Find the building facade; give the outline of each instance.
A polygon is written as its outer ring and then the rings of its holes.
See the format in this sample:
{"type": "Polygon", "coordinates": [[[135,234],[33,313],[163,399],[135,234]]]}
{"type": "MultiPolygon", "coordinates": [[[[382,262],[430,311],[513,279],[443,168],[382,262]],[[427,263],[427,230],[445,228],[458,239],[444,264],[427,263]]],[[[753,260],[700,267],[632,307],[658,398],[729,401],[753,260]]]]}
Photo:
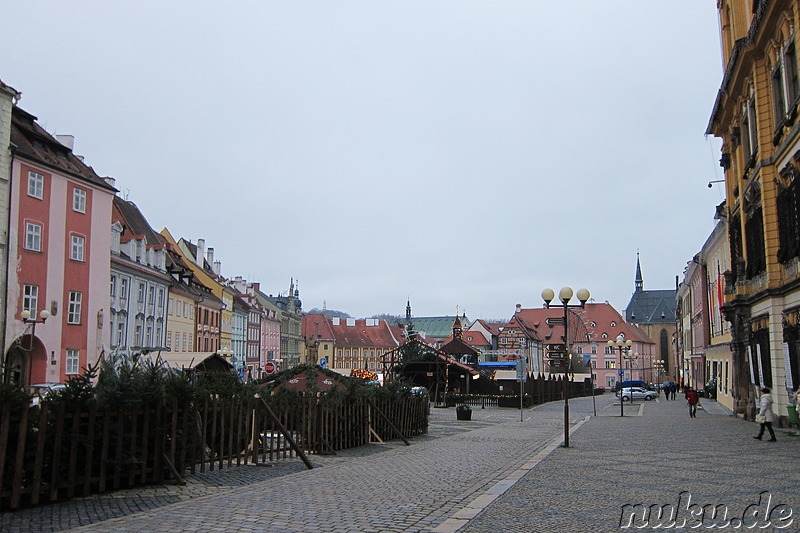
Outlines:
{"type": "Polygon", "coordinates": [[[153,231],[135,204],[115,196],[112,209],[111,240],[110,311],[109,316],[111,352],[122,355],[129,355],[146,352],[158,352],[164,349],[164,339],[167,317],[167,297],[172,280],[167,271],[166,249],[158,234],[153,231]]]}
{"type": "Polygon", "coordinates": [[[11,142],[12,146],[9,215],[8,269],[4,356],[9,378],[21,383],[61,382],[97,361],[110,339],[107,317],[109,312],[109,294],[111,233],[109,227],[114,193],[113,180],[103,179],[72,152],[72,138],[64,138],[64,144],[42,129],[32,115],[14,106],[12,113],[11,142]]]}
{"type": "Polygon", "coordinates": [[[732,324],[733,358],[732,383],[736,411],[752,418],[760,388],[772,388],[779,424],[786,421],[789,394],[800,381],[800,124],[798,118],[798,98],[800,94],[796,37],[800,26],[800,3],[796,0],[718,0],[724,75],[706,132],[722,139],[720,163],[724,170],[731,267],[725,274],[725,318],[732,324]]]}

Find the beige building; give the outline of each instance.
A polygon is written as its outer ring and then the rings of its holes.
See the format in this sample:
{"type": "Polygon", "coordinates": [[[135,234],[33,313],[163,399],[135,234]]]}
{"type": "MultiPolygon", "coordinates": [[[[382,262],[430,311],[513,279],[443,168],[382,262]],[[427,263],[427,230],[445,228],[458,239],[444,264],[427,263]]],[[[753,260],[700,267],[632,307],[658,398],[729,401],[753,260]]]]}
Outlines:
{"type": "Polygon", "coordinates": [[[731,267],[725,274],[725,317],[732,323],[733,356],[732,385],[736,411],[752,418],[760,388],[771,387],[780,424],[786,422],[789,393],[800,382],[800,137],[797,35],[800,28],[800,2],[793,0],[718,0],[724,75],[706,132],[722,139],[721,165],[725,172],[726,201],[731,267]]]}
{"type": "MultiPolygon", "coordinates": [[[[9,187],[9,181],[11,173],[11,159],[10,144],[12,109],[15,103],[19,100],[21,93],[6,85],[0,80],[0,265],[7,265],[9,209],[8,200],[10,192],[9,187]]],[[[6,295],[7,273],[5,268],[0,268],[0,294],[6,295]]],[[[0,324],[5,324],[6,318],[5,306],[0,306],[0,324]]],[[[4,336],[5,328],[0,326],[0,346],[5,346],[4,336]]],[[[5,374],[0,369],[0,378],[5,374]]]]}

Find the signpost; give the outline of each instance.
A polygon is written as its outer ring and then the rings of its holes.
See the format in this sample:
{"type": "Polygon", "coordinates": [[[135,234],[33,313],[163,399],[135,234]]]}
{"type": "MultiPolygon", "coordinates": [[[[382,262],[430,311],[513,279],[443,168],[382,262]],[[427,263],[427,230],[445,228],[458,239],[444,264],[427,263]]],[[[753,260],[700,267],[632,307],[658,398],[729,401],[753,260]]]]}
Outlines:
{"type": "Polygon", "coordinates": [[[527,370],[526,368],[527,358],[524,356],[517,360],[516,365],[516,378],[519,383],[520,407],[520,421],[523,422],[523,393],[524,385],[527,380],[527,370]]]}

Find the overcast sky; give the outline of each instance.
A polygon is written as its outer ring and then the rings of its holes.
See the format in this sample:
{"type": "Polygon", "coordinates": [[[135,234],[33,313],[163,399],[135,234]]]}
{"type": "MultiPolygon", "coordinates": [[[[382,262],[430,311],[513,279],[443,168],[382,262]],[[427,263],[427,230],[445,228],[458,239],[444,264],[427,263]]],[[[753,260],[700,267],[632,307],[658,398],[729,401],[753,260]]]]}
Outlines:
{"type": "Polygon", "coordinates": [[[724,199],[722,186],[706,184],[721,177],[718,140],[703,136],[722,75],[715,0],[625,1],[330,0],[238,1],[24,1],[5,4],[0,42],[0,79],[24,94],[19,104],[52,133],[76,135],[75,148],[100,175],[115,177],[121,195],[136,203],[157,231],[167,226],[175,237],[205,240],[222,262],[222,275],[260,281],[266,293],[286,292],[291,278],[298,280],[304,309],[327,306],[361,317],[379,313],[403,314],[408,297],[417,316],[455,314],[456,306],[470,318],[510,318],[516,305],[540,307],[542,288],[587,287],[596,301],[608,301],[622,312],[633,293],[637,250],[641,255],[645,289],[669,289],[714,228],[714,207],[724,199]]]}

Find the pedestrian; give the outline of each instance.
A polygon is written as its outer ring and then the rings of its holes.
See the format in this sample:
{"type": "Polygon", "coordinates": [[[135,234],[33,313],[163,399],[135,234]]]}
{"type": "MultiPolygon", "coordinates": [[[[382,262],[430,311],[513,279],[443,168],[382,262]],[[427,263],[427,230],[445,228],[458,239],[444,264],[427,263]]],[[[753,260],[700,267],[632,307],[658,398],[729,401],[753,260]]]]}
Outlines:
{"type": "Polygon", "coordinates": [[[692,418],[696,417],[697,405],[699,401],[699,397],[697,393],[694,389],[687,387],[685,393],[685,397],[687,401],[689,408],[689,414],[692,418]]]}
{"type": "Polygon", "coordinates": [[[770,389],[766,387],[761,389],[762,394],[759,403],[759,412],[756,416],[756,422],[760,422],[760,430],[758,435],[753,438],[761,441],[765,428],[769,431],[771,437],[768,442],[774,442],[777,440],[771,423],[774,421],[774,415],[772,409],[772,405],[773,401],[770,393],[770,389]]]}
{"type": "Polygon", "coordinates": [[[678,389],[677,384],[673,383],[670,386],[671,400],[675,400],[676,399],[677,387],[678,389]]]}

